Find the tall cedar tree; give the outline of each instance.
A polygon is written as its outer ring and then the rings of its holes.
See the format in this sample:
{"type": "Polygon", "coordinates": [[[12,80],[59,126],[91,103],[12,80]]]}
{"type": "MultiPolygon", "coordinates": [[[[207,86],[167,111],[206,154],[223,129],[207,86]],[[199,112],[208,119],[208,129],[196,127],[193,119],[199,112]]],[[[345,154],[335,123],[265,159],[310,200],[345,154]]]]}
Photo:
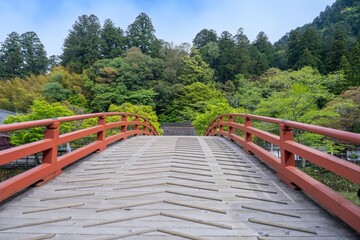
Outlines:
{"type": "Polygon", "coordinates": [[[298,61],[300,57],[302,54],[300,42],[301,42],[300,38],[301,36],[299,32],[300,31],[294,30],[292,31],[291,31],[289,35],[288,46],[287,56],[288,58],[288,66],[293,69],[295,65],[298,61]]]}
{"type": "Polygon", "coordinates": [[[73,26],[64,42],[63,49],[63,53],[61,57],[62,60],[61,63],[64,66],[69,67],[69,69],[77,73],[81,73],[83,69],[90,67],[95,61],[101,58],[100,43],[101,45],[101,26],[98,18],[94,15],[86,16],[88,15],[81,15],[77,20],[73,26]]]}
{"type": "Polygon", "coordinates": [[[209,29],[203,29],[197,34],[193,40],[193,43],[194,47],[199,49],[203,47],[208,43],[211,42],[217,42],[217,38],[218,39],[216,31],[212,29],[208,30],[209,29]]]}
{"type": "Polygon", "coordinates": [[[124,52],[125,48],[125,39],[123,30],[120,28],[115,26],[113,22],[109,19],[107,19],[104,23],[103,27],[101,31],[101,36],[102,40],[101,45],[101,50],[102,58],[109,59],[110,59],[121,56],[124,52]]]}
{"type": "Polygon", "coordinates": [[[35,32],[27,32],[22,34],[20,38],[22,48],[23,58],[23,62],[24,66],[23,70],[26,75],[33,74],[37,75],[45,73],[47,69],[48,65],[48,60],[44,46],[35,32]]]}
{"type": "Polygon", "coordinates": [[[235,77],[236,62],[235,64],[236,58],[235,43],[233,39],[233,37],[229,32],[225,31],[223,31],[219,39],[219,49],[220,53],[219,62],[219,66],[218,73],[217,73],[219,81],[224,82],[224,83],[229,80],[233,80],[235,77]]]}
{"type": "Polygon", "coordinates": [[[336,27],[335,32],[334,39],[331,45],[330,50],[325,60],[326,62],[327,70],[328,72],[332,72],[340,70],[341,64],[340,64],[342,57],[347,55],[346,46],[346,40],[347,36],[346,34],[346,30],[344,26],[340,26],[336,27]]]}
{"type": "Polygon", "coordinates": [[[300,69],[305,66],[311,66],[314,68],[318,68],[319,66],[320,44],[320,37],[317,31],[312,27],[308,27],[303,34],[300,39],[300,46],[298,46],[300,53],[300,57],[296,63],[295,62],[295,67],[296,69],[300,69]]]}
{"type": "Polygon", "coordinates": [[[150,56],[155,57],[159,57],[160,44],[159,40],[155,37],[155,30],[151,20],[147,14],[143,13],[137,16],[134,22],[128,26],[127,32],[127,48],[136,47],[140,48],[143,53],[150,56]]]}
{"type": "Polygon", "coordinates": [[[239,28],[236,35],[234,36],[236,47],[236,53],[237,57],[236,66],[236,73],[247,74],[249,73],[250,61],[251,61],[250,52],[250,42],[246,35],[244,34],[243,29],[244,28],[239,28]]]}
{"type": "Polygon", "coordinates": [[[360,86],[360,37],[359,37],[356,42],[355,46],[352,52],[352,58],[350,62],[350,68],[346,75],[346,77],[348,81],[348,85],[353,86],[360,86]]]}
{"type": "Polygon", "coordinates": [[[23,55],[21,49],[20,37],[18,33],[14,32],[10,33],[1,46],[0,53],[0,79],[8,79],[16,77],[20,77],[23,76],[23,55]]]}
{"type": "Polygon", "coordinates": [[[272,59],[274,54],[274,48],[270,41],[268,39],[267,35],[263,32],[261,30],[257,36],[254,42],[253,41],[253,46],[265,57],[266,57],[267,62],[270,64],[272,63],[272,59]]]}

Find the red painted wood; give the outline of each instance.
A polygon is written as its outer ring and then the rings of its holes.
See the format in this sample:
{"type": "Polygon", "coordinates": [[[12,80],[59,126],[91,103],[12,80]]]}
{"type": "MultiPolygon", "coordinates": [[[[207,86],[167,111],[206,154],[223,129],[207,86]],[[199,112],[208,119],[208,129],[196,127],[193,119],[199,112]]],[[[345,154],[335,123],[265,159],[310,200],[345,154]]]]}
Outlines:
{"type": "Polygon", "coordinates": [[[8,132],[42,126],[47,128],[44,135],[44,140],[42,140],[1,151],[0,152],[0,165],[6,164],[18,159],[37,153],[42,152],[43,156],[43,163],[38,166],[0,183],[0,202],[33,184],[43,181],[47,181],[61,174],[61,169],[70,164],[96,151],[100,151],[106,148],[110,144],[121,139],[125,140],[129,137],[139,135],[158,135],[153,125],[145,118],[137,114],[116,112],[109,113],[97,113],[43,120],[3,125],[0,126],[0,132],[8,132]],[[79,139],[93,134],[97,135],[96,141],[60,157],[57,156],[57,150],[59,145],[79,139]],[[60,135],[59,134],[59,127],[61,123],[82,120],[91,118],[98,118],[98,124],[95,126],[60,135]],[[120,126],[122,132],[106,138],[106,130],[112,129],[120,126]],[[121,121],[113,123],[106,123],[107,116],[119,116],[121,121]],[[127,126],[131,126],[136,130],[127,131],[127,126]]]}
{"type": "Polygon", "coordinates": [[[297,129],[323,135],[354,144],[360,144],[360,134],[353,133],[312,125],[290,121],[260,116],[245,114],[223,114],[214,119],[207,129],[205,135],[213,136],[214,135],[222,136],[234,141],[256,156],[276,171],[278,176],[285,182],[290,185],[294,184],[299,187],[325,208],[340,218],[360,233],[360,208],[345,199],[339,194],[325,185],[299,170],[295,166],[294,156],[298,155],[309,161],[349,180],[360,185],[360,166],[351,163],[337,157],[303,145],[294,141],[292,129],[297,129]],[[266,150],[252,142],[252,136],[260,138],[280,147],[281,153],[281,158],[278,158],[266,150]],[[251,125],[251,120],[255,120],[264,122],[277,124],[279,127],[280,137],[256,128],[251,125]],[[235,135],[235,129],[243,131],[245,138],[235,135]],[[245,124],[235,123],[234,120],[240,118],[245,119],[245,124]],[[231,134],[218,130],[223,128],[228,127],[231,134]],[[223,121],[224,118],[228,118],[228,121],[223,121]]]}

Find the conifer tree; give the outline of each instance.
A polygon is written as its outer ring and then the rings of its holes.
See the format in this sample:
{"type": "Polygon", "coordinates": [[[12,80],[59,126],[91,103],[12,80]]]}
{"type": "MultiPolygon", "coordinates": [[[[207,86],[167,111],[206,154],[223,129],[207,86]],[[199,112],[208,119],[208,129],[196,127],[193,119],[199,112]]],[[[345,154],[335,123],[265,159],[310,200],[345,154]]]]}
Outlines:
{"type": "Polygon", "coordinates": [[[77,20],[73,26],[64,42],[63,49],[63,53],[61,57],[62,60],[61,63],[64,66],[68,66],[71,70],[76,72],[81,73],[83,69],[89,67],[97,60],[101,58],[100,46],[101,40],[100,33],[101,35],[101,26],[97,17],[94,15],[86,16],[88,15],[81,15],[77,20]]]}

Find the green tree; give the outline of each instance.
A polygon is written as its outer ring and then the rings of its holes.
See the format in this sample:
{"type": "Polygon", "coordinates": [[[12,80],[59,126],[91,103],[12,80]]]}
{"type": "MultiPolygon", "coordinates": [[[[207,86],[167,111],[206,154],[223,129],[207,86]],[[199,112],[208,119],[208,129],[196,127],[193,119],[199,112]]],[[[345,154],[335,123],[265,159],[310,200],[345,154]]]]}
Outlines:
{"type": "Polygon", "coordinates": [[[134,105],[130,103],[125,103],[119,106],[115,105],[111,105],[109,108],[110,113],[111,112],[124,112],[135,113],[140,115],[148,119],[158,132],[160,134],[164,133],[163,132],[161,128],[160,130],[160,124],[158,120],[158,118],[156,114],[153,110],[151,106],[141,105],[134,105]]]}
{"type": "MultiPolygon", "coordinates": [[[[4,123],[7,124],[21,122],[37,120],[44,119],[74,115],[74,112],[63,106],[59,103],[55,103],[51,104],[43,100],[35,100],[31,106],[31,110],[29,114],[23,115],[10,116],[5,119],[4,123]]],[[[43,139],[44,133],[44,127],[36,127],[24,130],[20,130],[10,133],[10,143],[17,146],[36,141],[43,139]]],[[[71,123],[62,123],[59,127],[60,133],[65,133],[75,129],[75,126],[71,123]]]]}
{"type": "Polygon", "coordinates": [[[219,63],[220,51],[218,42],[209,42],[201,48],[200,49],[200,54],[203,60],[207,63],[208,63],[211,68],[216,69],[219,67],[219,63]]]}
{"type": "Polygon", "coordinates": [[[334,113],[334,117],[330,118],[323,119],[319,119],[316,123],[327,127],[358,133],[360,133],[360,87],[351,87],[330,101],[327,105],[324,110],[334,113]]]}
{"type": "Polygon", "coordinates": [[[101,45],[101,51],[102,57],[106,59],[108,58],[110,59],[121,56],[124,52],[125,48],[125,39],[123,30],[120,28],[115,26],[113,22],[109,19],[106,19],[102,28],[101,33],[101,37],[102,41],[100,47],[101,45]]]}
{"type": "Polygon", "coordinates": [[[321,83],[322,83],[322,76],[316,71],[311,68],[304,68],[298,71],[293,71],[289,73],[285,72],[279,72],[266,80],[265,85],[272,89],[271,95],[267,99],[262,99],[255,110],[255,114],[278,118],[310,123],[320,117],[324,117],[327,113],[321,111],[326,105],[326,104],[332,97],[321,83]]]}
{"type": "Polygon", "coordinates": [[[60,102],[65,100],[69,98],[72,93],[71,90],[67,89],[64,88],[61,83],[57,82],[50,82],[46,84],[45,84],[43,88],[44,95],[49,102],[60,102]]]}
{"type": "Polygon", "coordinates": [[[258,76],[262,74],[267,70],[271,67],[270,66],[269,60],[265,54],[258,51],[257,50],[252,61],[252,73],[258,76]]]}
{"type": "Polygon", "coordinates": [[[217,42],[217,34],[215,30],[211,29],[210,30],[206,29],[202,29],[195,37],[193,40],[193,43],[194,47],[199,49],[203,47],[210,42],[217,42]]]}
{"type": "Polygon", "coordinates": [[[126,86],[130,90],[139,90],[143,88],[147,88],[152,87],[154,81],[162,79],[163,77],[164,61],[158,58],[153,58],[147,55],[143,54],[139,48],[134,47],[127,50],[125,54],[124,60],[126,64],[122,70],[122,74],[119,78],[126,86]]]}
{"type": "Polygon", "coordinates": [[[352,57],[350,61],[350,68],[346,74],[346,78],[348,82],[348,86],[359,86],[360,84],[360,37],[359,37],[356,42],[355,46],[352,52],[352,57]]]}
{"type": "Polygon", "coordinates": [[[246,35],[244,34],[243,29],[244,28],[239,28],[236,35],[234,37],[236,45],[236,56],[237,54],[236,63],[236,73],[244,74],[248,74],[249,72],[249,68],[251,63],[250,48],[250,42],[246,35]]]}
{"type": "Polygon", "coordinates": [[[0,109],[4,109],[15,112],[19,113],[23,113],[28,112],[30,107],[34,100],[43,99],[43,87],[49,80],[48,76],[41,75],[37,76],[31,75],[21,79],[16,77],[10,80],[0,81],[0,109]]]}
{"type": "Polygon", "coordinates": [[[214,101],[216,102],[211,102],[207,105],[204,113],[197,114],[195,119],[192,123],[198,135],[204,135],[205,132],[210,123],[218,116],[222,114],[231,113],[244,113],[244,110],[240,108],[236,109],[232,108],[226,101],[224,102],[218,102],[214,101]]]}
{"type": "Polygon", "coordinates": [[[93,92],[93,96],[92,100],[90,104],[91,109],[95,112],[106,112],[111,104],[115,104],[120,105],[124,103],[125,103],[128,91],[124,85],[119,85],[115,87],[110,86],[105,84],[96,84],[92,87],[91,91],[93,92]]]}
{"type": "Polygon", "coordinates": [[[178,81],[179,70],[183,60],[183,57],[187,56],[189,54],[180,46],[175,46],[172,44],[166,43],[168,44],[164,44],[160,51],[160,57],[164,62],[164,71],[163,69],[164,79],[168,82],[173,83],[177,83],[178,81]]]}
{"type": "Polygon", "coordinates": [[[141,13],[141,14],[137,16],[134,22],[128,26],[126,33],[127,43],[128,48],[136,47],[141,49],[144,54],[150,55],[154,57],[159,55],[160,45],[159,41],[155,35],[155,30],[151,20],[149,16],[145,13],[141,13]]]}
{"type": "Polygon", "coordinates": [[[289,35],[287,56],[288,58],[288,65],[290,68],[294,68],[294,67],[301,55],[302,51],[300,45],[300,36],[301,38],[299,31],[295,30],[292,30],[289,35]]]}
{"type": "Polygon", "coordinates": [[[90,67],[95,61],[101,58],[100,44],[101,42],[101,26],[99,21],[97,17],[93,14],[89,16],[85,15],[79,16],[77,20],[73,26],[64,42],[63,48],[63,52],[61,56],[61,65],[68,67],[73,71],[79,73],[86,68],[90,67]]]}
{"type": "Polygon", "coordinates": [[[26,75],[34,74],[36,75],[43,74],[47,71],[49,62],[46,53],[44,46],[35,32],[26,32],[20,36],[20,40],[23,56],[23,70],[26,75]]]}
{"type": "Polygon", "coordinates": [[[317,31],[312,27],[307,27],[305,31],[302,35],[300,39],[300,42],[297,47],[299,52],[299,55],[297,61],[294,65],[295,69],[300,69],[305,66],[310,66],[314,68],[318,69],[320,64],[320,37],[317,31]]]}
{"type": "Polygon", "coordinates": [[[220,35],[219,42],[218,41],[219,46],[219,50],[220,54],[219,59],[219,65],[218,70],[216,76],[219,81],[224,83],[229,80],[233,80],[235,76],[236,64],[236,52],[235,43],[233,37],[229,32],[225,31],[220,35]]]}
{"type": "Polygon", "coordinates": [[[0,51],[0,79],[8,79],[16,77],[20,77],[24,75],[23,64],[24,59],[21,47],[20,38],[19,34],[15,32],[11,32],[2,44],[0,51]]]}
{"type": "Polygon", "coordinates": [[[261,30],[257,36],[253,44],[258,50],[260,52],[264,54],[268,57],[270,57],[273,52],[273,46],[269,40],[268,39],[267,35],[263,32],[261,30]]]}
{"type": "Polygon", "coordinates": [[[262,92],[266,92],[264,85],[257,81],[252,81],[249,79],[245,78],[243,74],[238,74],[237,76],[236,74],[235,82],[237,86],[237,93],[235,97],[236,103],[234,104],[236,107],[240,107],[247,110],[247,111],[252,112],[255,110],[260,101],[264,98],[265,98],[265,94],[262,92]]]}
{"type": "Polygon", "coordinates": [[[337,27],[335,31],[334,41],[332,43],[329,51],[326,58],[326,62],[327,72],[332,72],[340,70],[341,64],[340,65],[341,59],[342,57],[347,55],[346,46],[346,30],[342,27],[337,27]]]}
{"type": "Polygon", "coordinates": [[[193,121],[198,113],[204,113],[209,102],[227,102],[222,92],[218,91],[211,86],[198,82],[192,84],[179,89],[175,94],[173,102],[169,105],[167,107],[164,114],[160,117],[162,122],[174,122],[193,121]]]}
{"type": "Polygon", "coordinates": [[[301,56],[298,60],[296,64],[294,65],[296,69],[301,69],[302,67],[309,66],[315,68],[319,67],[318,66],[318,60],[311,52],[308,48],[306,48],[301,56]]]}
{"type": "Polygon", "coordinates": [[[195,54],[195,55],[191,57],[187,56],[184,57],[181,65],[179,78],[178,78],[182,84],[187,85],[197,82],[207,83],[212,81],[213,79],[213,71],[209,66],[208,64],[204,62],[199,54],[195,54]]]}

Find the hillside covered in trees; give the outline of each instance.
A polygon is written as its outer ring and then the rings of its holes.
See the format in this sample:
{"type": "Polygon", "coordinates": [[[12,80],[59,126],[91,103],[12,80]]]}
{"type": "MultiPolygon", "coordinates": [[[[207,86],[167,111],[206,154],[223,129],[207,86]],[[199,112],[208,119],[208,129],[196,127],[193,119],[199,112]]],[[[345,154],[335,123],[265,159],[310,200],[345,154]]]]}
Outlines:
{"type": "MultiPolygon", "coordinates": [[[[108,18],[102,25],[95,15],[83,15],[78,17],[63,44],[63,51],[61,55],[47,57],[45,48],[35,32],[17,33],[13,32],[2,42],[0,52],[0,108],[23,114],[32,113],[30,120],[39,118],[55,117],[62,112],[74,114],[108,111],[114,109],[119,110],[142,111],[156,122],[173,122],[192,121],[201,135],[211,119],[220,113],[231,112],[244,112],[327,126],[360,133],[360,2],[356,0],[338,0],[333,5],[328,7],[311,23],[291,31],[274,44],[269,41],[265,32],[260,32],[254,41],[250,41],[240,26],[236,34],[225,31],[218,33],[211,29],[204,29],[194,36],[192,44],[186,43],[177,46],[158,38],[150,17],[142,12],[125,30],[118,27],[108,18]],[[34,113],[39,106],[39,102],[63,108],[69,111],[41,111],[39,116],[34,113]]],[[[7,122],[24,121],[24,116],[10,117],[7,122]]]]}

